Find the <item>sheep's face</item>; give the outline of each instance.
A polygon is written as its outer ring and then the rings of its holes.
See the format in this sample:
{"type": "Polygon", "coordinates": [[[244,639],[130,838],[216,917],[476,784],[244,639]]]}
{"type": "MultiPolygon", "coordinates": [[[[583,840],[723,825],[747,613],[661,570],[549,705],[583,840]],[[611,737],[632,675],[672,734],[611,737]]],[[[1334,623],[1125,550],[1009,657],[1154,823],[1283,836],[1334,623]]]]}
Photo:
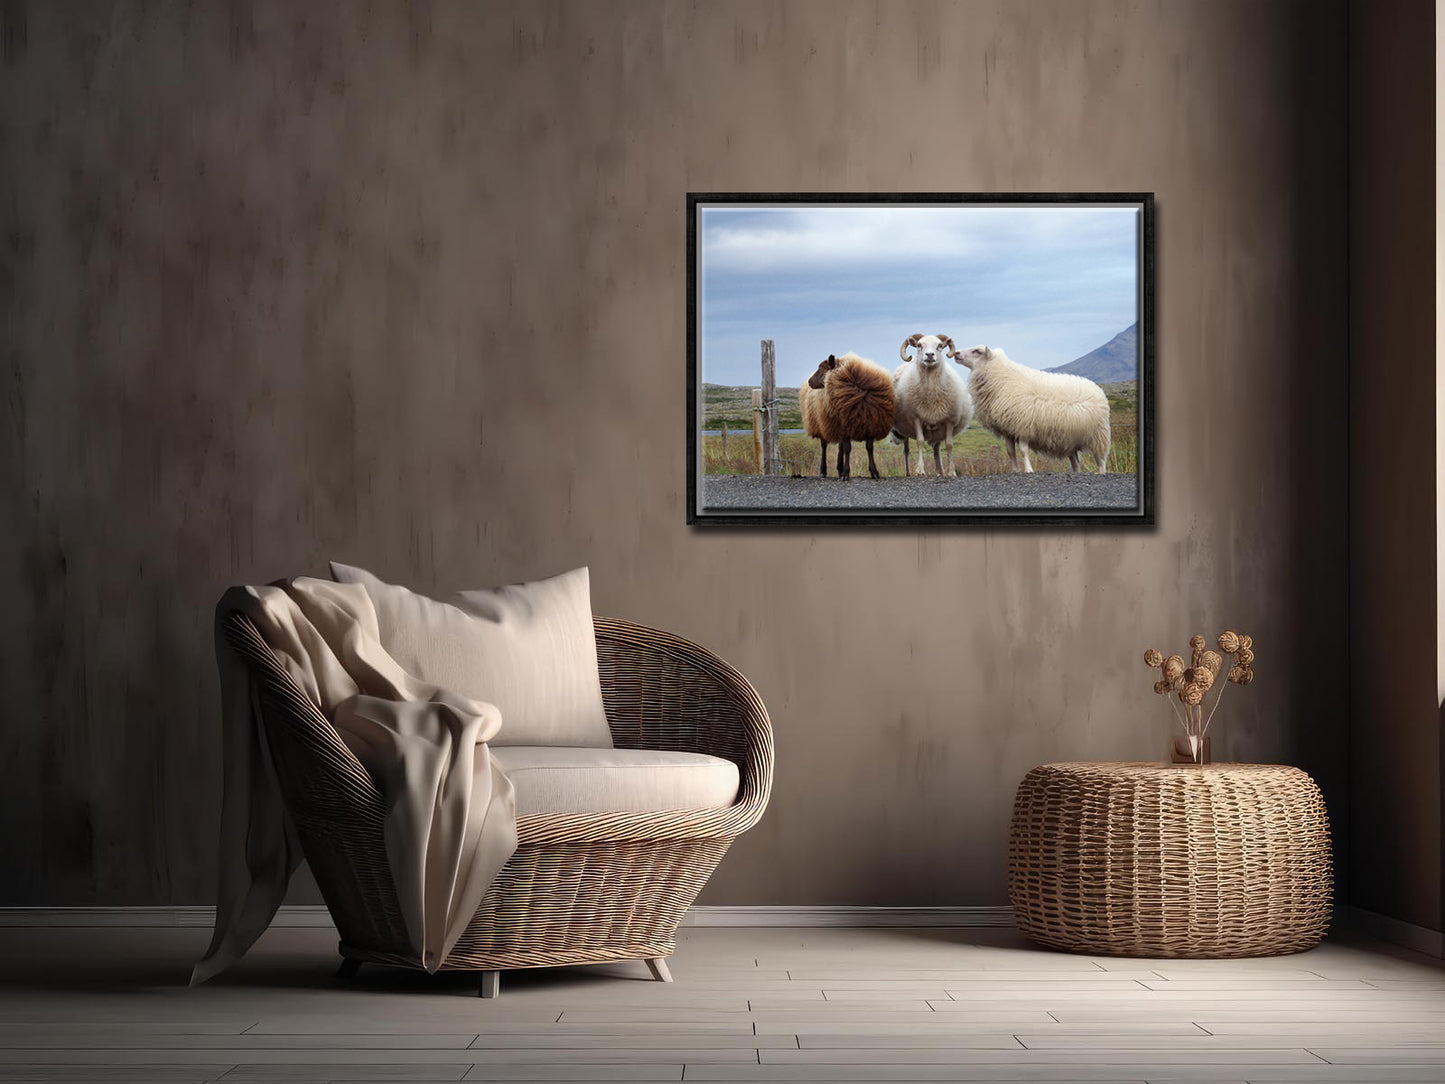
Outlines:
{"type": "Polygon", "coordinates": [[[840,363],[836,357],[830,354],[828,358],[821,362],[816,370],[808,380],[809,386],[816,390],[824,387],[828,373],[837,368],[840,363]]]}
{"type": "Polygon", "coordinates": [[[976,369],[992,358],[993,354],[992,350],[981,344],[958,353],[955,356],[958,361],[969,369],[976,369]]]}
{"type": "Polygon", "coordinates": [[[900,357],[905,361],[914,361],[926,368],[931,368],[944,362],[953,348],[952,340],[946,335],[927,335],[916,333],[905,340],[900,350],[900,357]],[[913,348],[916,352],[912,358],[907,354],[913,348]]]}

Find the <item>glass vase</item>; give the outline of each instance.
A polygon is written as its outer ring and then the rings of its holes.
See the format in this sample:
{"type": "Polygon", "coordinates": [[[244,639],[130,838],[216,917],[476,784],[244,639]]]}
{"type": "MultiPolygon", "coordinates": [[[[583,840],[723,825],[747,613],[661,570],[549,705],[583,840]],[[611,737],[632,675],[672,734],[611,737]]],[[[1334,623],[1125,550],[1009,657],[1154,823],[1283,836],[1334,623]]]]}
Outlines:
{"type": "Polygon", "coordinates": [[[1185,705],[1185,715],[1182,724],[1183,733],[1175,735],[1171,743],[1171,753],[1170,760],[1171,764],[1202,765],[1210,762],[1210,739],[1205,733],[1208,723],[1201,705],[1185,705]]]}

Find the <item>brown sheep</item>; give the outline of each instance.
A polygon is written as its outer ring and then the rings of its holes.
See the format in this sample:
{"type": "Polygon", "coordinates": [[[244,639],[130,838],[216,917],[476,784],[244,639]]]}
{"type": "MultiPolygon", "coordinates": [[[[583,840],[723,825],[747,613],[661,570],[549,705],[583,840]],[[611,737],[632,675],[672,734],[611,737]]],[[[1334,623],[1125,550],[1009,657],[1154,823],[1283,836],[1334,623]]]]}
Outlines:
{"type": "Polygon", "coordinates": [[[805,435],[821,440],[820,476],[826,477],[827,447],[830,442],[839,444],[837,467],[839,477],[847,481],[851,476],[851,440],[865,440],[871,478],[881,478],[874,459],[874,441],[886,438],[894,425],[895,405],[892,377],[885,369],[855,354],[848,353],[838,357],[830,354],[798,391],[805,435]]]}

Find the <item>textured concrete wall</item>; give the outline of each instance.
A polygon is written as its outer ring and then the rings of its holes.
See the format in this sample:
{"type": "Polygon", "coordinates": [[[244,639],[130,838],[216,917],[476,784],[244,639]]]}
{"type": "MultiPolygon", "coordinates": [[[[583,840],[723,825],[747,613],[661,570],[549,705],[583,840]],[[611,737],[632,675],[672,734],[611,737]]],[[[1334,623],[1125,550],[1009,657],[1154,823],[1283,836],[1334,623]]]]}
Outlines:
{"type": "Polygon", "coordinates": [[[1356,0],[1351,6],[1351,307],[1351,534],[1351,676],[1350,787],[1352,851],[1356,856],[1352,903],[1430,929],[1441,929],[1442,757],[1437,643],[1436,494],[1435,51],[1433,0],[1410,0],[1381,6],[1356,0]]]}
{"type": "Polygon", "coordinates": [[[1345,33],[1343,4],[1181,2],[777,3],[4,3],[0,109],[0,278],[5,390],[0,399],[0,688],[0,903],[201,902],[211,897],[219,763],[210,609],[226,584],[321,571],[334,556],[425,589],[497,583],[590,563],[597,611],[664,626],[713,646],[751,675],[774,714],[778,779],[769,817],[733,850],[703,899],[723,903],[1000,904],[1013,785],[1043,759],[1159,757],[1173,725],[1138,657],[1146,644],[1180,647],[1192,631],[1239,627],[1257,638],[1260,680],[1219,713],[1218,754],[1305,763],[1340,801],[1346,707],[1336,666],[1345,626],[1345,33]],[[1159,526],[1154,530],[697,531],[684,526],[685,192],[695,190],[1154,190],[1158,199],[1159,526]]]}

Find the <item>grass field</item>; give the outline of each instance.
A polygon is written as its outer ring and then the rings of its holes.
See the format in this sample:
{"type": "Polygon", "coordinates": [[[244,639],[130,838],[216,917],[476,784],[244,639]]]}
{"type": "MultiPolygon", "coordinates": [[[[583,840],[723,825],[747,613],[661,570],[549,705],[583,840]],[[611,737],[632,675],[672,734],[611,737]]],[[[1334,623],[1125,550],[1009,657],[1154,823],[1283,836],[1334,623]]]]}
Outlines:
{"type": "MultiPolygon", "coordinates": [[[[1138,472],[1137,383],[1131,382],[1103,385],[1111,407],[1112,445],[1107,468],[1112,473],[1138,472]]],[[[1004,443],[985,430],[973,425],[954,440],[954,468],[959,475],[982,475],[1008,471],[1008,461],[1004,443]]],[[[729,423],[730,432],[728,454],[724,456],[721,436],[703,437],[704,474],[757,474],[750,420],[729,423]]],[[[778,441],[783,475],[816,476],[819,472],[819,442],[813,438],[783,434],[778,441]]],[[[905,476],[901,445],[886,440],[875,443],[875,459],[883,476],[905,476]]],[[[1068,460],[1030,453],[1035,471],[1067,471],[1068,460]]],[[[867,455],[862,443],[854,443],[852,466],[855,475],[867,475],[867,455]]],[[[794,407],[794,421],[789,422],[787,414],[780,414],[780,429],[802,427],[794,407]]],[[[720,389],[710,384],[705,388],[742,393],[751,413],[751,389],[720,389]]],[[[836,472],[836,446],[829,446],[829,475],[836,472]]],[[[925,464],[928,474],[934,473],[931,447],[925,446],[925,464]]],[[[706,428],[720,428],[721,417],[714,423],[709,404],[706,428]]],[[[1085,470],[1093,470],[1092,459],[1086,452],[1083,457],[1085,470]]],[[[910,447],[916,458],[916,444],[910,447]]],[[[796,403],[796,390],[791,401],[796,403]]]]}
{"type": "MultiPolygon", "coordinates": [[[[703,399],[704,429],[720,429],[725,421],[731,431],[750,430],[753,423],[753,410],[751,398],[754,387],[703,384],[703,399]]],[[[798,429],[802,426],[797,387],[775,389],[779,403],[779,430],[798,429]]]]}

